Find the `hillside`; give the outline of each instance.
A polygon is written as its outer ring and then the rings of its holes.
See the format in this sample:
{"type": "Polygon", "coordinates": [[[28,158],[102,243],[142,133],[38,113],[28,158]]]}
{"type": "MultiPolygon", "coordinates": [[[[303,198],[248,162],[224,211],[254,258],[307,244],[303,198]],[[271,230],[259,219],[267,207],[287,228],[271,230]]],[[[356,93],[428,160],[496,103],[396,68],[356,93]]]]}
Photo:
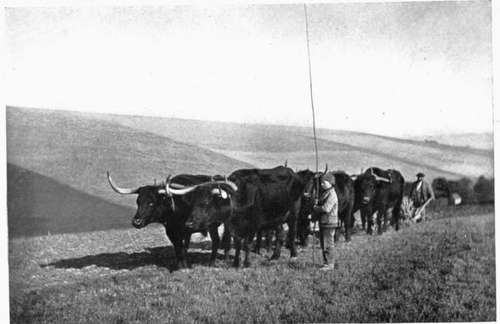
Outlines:
{"type": "MultiPolygon", "coordinates": [[[[424,142],[356,132],[318,129],[318,146],[321,151],[320,158],[322,166],[326,162],[333,168],[345,170],[349,172],[357,172],[370,166],[391,167],[401,170],[407,179],[413,179],[415,172],[423,171],[431,177],[444,176],[455,178],[463,176],[476,177],[480,175],[493,176],[493,150],[487,150],[424,142]]],[[[126,126],[148,131],[188,143],[195,144],[261,167],[274,166],[288,160],[290,166],[298,169],[314,167],[314,160],[312,132],[310,128],[285,126],[228,123],[170,118],[92,114],[74,113],[80,116],[88,116],[114,122],[126,126]]]]}
{"type": "Polygon", "coordinates": [[[8,173],[7,184],[9,189],[7,200],[9,237],[41,235],[72,232],[81,232],[103,230],[120,227],[125,228],[130,226],[130,220],[136,210],[109,202],[101,198],[87,194],[34,172],[24,169],[8,163],[8,173]]]}
{"type": "Polygon", "coordinates": [[[183,143],[169,138],[103,121],[76,117],[64,112],[18,109],[7,109],[7,162],[48,177],[81,191],[123,204],[123,199],[110,189],[106,179],[106,171],[110,170],[115,179],[123,186],[137,186],[152,183],[153,179],[162,180],[170,174],[189,173],[226,174],[237,168],[246,167],[250,165],[197,146],[183,143]]]}

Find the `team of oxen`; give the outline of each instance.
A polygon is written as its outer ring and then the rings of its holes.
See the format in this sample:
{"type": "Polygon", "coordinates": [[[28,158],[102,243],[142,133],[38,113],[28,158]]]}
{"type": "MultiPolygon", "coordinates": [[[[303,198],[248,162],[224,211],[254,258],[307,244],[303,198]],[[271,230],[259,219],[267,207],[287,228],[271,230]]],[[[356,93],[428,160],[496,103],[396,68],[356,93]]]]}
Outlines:
{"type": "Polygon", "coordinates": [[[108,173],[108,180],[112,188],[120,194],[137,194],[137,211],[132,221],[132,225],[137,228],[142,228],[151,223],[160,223],[164,225],[167,236],[174,246],[177,266],[183,268],[188,267],[186,256],[192,234],[197,232],[210,233],[212,244],[210,264],[214,264],[219,247],[223,247],[226,259],[228,259],[231,239],[234,243],[235,253],[233,265],[239,267],[241,248],[245,252],[244,265],[249,266],[250,245],[257,235],[256,251],[259,251],[262,233],[269,233],[275,236],[275,245],[271,259],[278,259],[286,236],[286,245],[289,249],[291,258],[297,258],[296,240],[302,245],[306,245],[310,230],[310,219],[315,197],[321,194],[319,183],[321,175],[328,171],[335,175],[335,189],[339,200],[338,212],[343,228],[345,239],[349,242],[354,220],[354,213],[359,210],[363,228],[371,235],[374,216],[377,212],[377,228],[380,235],[386,227],[388,222],[398,231],[403,197],[404,178],[398,170],[385,170],[373,167],[358,175],[349,175],[342,171],[331,172],[327,168],[322,172],[314,172],[306,170],[296,172],[285,165],[270,169],[241,169],[234,172],[227,177],[202,175],[179,175],[167,178],[166,182],[137,188],[121,188],[116,185],[108,173]],[[224,224],[224,232],[221,239],[217,228],[224,224]],[[288,228],[288,234],[284,233],[284,223],[288,228]]]}

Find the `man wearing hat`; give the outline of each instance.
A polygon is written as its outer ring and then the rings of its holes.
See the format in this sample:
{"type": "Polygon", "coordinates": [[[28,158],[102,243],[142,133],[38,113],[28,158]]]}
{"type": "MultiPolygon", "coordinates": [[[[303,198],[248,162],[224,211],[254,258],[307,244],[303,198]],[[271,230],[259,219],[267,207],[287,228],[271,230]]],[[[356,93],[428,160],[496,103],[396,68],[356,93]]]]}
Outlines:
{"type": "Polygon", "coordinates": [[[421,206],[422,208],[419,215],[416,215],[415,222],[425,218],[425,206],[426,202],[435,198],[434,193],[431,186],[428,182],[424,180],[425,175],[421,171],[416,175],[418,180],[413,183],[410,193],[410,198],[412,199],[415,210],[416,213],[421,206]]]}
{"type": "Polygon", "coordinates": [[[315,219],[319,219],[320,239],[320,244],[322,252],[324,264],[321,270],[334,270],[334,264],[333,257],[331,254],[333,251],[334,243],[337,241],[340,224],[338,216],[338,198],[334,187],[335,183],[335,178],[332,173],[328,172],[321,177],[320,182],[322,191],[320,190],[321,194],[319,198],[315,200],[313,211],[315,219]]]}

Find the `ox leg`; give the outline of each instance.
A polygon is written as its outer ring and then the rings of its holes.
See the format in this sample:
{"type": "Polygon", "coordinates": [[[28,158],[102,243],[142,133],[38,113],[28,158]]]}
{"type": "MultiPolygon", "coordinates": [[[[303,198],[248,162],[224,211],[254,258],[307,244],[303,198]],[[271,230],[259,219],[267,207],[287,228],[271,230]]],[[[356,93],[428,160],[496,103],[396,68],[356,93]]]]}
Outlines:
{"type": "Polygon", "coordinates": [[[377,210],[377,223],[378,229],[377,231],[379,235],[383,233],[384,230],[385,232],[386,220],[386,209],[387,208],[383,207],[377,210]]]}
{"type": "Polygon", "coordinates": [[[350,233],[352,226],[352,212],[349,210],[345,212],[343,216],[344,220],[344,226],[345,232],[344,234],[346,242],[349,242],[350,240],[350,233]]]}
{"type": "Polygon", "coordinates": [[[235,254],[233,264],[234,267],[239,267],[240,261],[240,254],[242,242],[242,239],[238,238],[234,238],[235,248],[235,254]]]}
{"type": "Polygon", "coordinates": [[[176,268],[181,268],[179,269],[188,268],[188,266],[185,257],[183,243],[183,237],[177,233],[169,232],[167,230],[167,235],[174,247],[176,258],[176,268]]]}
{"type": "Polygon", "coordinates": [[[256,241],[255,246],[253,252],[260,255],[260,251],[262,240],[262,230],[259,230],[256,235],[256,241]]]}
{"type": "Polygon", "coordinates": [[[311,232],[310,223],[309,219],[307,217],[303,220],[304,216],[299,216],[302,217],[298,220],[297,229],[300,247],[306,248],[308,245],[308,237],[311,232]]]}
{"type": "Polygon", "coordinates": [[[366,216],[364,212],[360,210],[360,215],[362,226],[362,230],[365,230],[366,228],[366,216]]]}
{"type": "Polygon", "coordinates": [[[400,199],[396,204],[393,210],[392,214],[394,226],[395,230],[397,231],[399,230],[399,226],[401,214],[401,209],[402,199],[400,199]]]}
{"type": "Polygon", "coordinates": [[[366,233],[370,235],[372,234],[372,227],[373,223],[372,212],[371,208],[368,207],[368,208],[362,210],[361,213],[364,217],[366,222],[366,233]]]}
{"type": "Polygon", "coordinates": [[[274,251],[271,257],[271,260],[279,259],[281,251],[281,247],[284,239],[283,237],[284,235],[284,231],[282,226],[280,225],[275,228],[276,234],[276,242],[275,246],[274,251]]]}
{"type": "Polygon", "coordinates": [[[183,243],[183,254],[186,261],[187,267],[190,267],[190,265],[188,257],[188,251],[190,244],[190,240],[192,235],[193,234],[188,232],[184,234],[183,243]]]}
{"type": "Polygon", "coordinates": [[[300,200],[296,202],[295,202],[292,209],[290,211],[288,223],[289,230],[288,237],[289,241],[290,257],[292,258],[296,258],[297,256],[296,244],[295,240],[297,236],[297,227],[298,219],[300,211],[300,200]]]}
{"type": "Polygon", "coordinates": [[[266,252],[269,254],[271,250],[272,246],[273,231],[271,230],[270,230],[266,232],[266,252]]]}
{"type": "Polygon", "coordinates": [[[243,247],[245,254],[244,263],[244,267],[249,267],[250,265],[249,255],[250,249],[250,245],[252,238],[251,238],[248,237],[243,240],[243,247]]]}
{"type": "Polygon", "coordinates": [[[214,267],[215,263],[217,254],[219,248],[220,240],[218,230],[218,226],[216,225],[211,225],[209,229],[210,236],[212,243],[212,248],[210,261],[209,265],[214,267]]]}
{"type": "Polygon", "coordinates": [[[190,243],[190,241],[192,233],[186,233],[184,236],[183,246],[185,255],[187,256],[188,251],[190,243]]]}
{"type": "Polygon", "coordinates": [[[222,243],[224,250],[224,259],[227,263],[229,260],[229,252],[231,245],[231,236],[229,230],[225,229],[227,228],[225,226],[222,239],[222,243]]]}

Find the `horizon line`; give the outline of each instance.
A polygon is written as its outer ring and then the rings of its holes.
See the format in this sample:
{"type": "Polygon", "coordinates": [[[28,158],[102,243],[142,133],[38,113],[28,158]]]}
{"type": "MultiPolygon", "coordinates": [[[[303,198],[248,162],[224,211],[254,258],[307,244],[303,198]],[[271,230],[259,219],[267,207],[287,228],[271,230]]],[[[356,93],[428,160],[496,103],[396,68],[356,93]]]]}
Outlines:
{"type": "MultiPolygon", "coordinates": [[[[202,119],[161,115],[153,114],[122,113],[110,112],[101,112],[93,110],[88,110],[73,108],[54,108],[27,106],[23,106],[7,104],[6,103],[5,108],[41,110],[57,112],[77,113],[90,115],[92,114],[118,116],[129,117],[142,117],[185,120],[186,121],[209,122],[225,124],[247,125],[262,126],[284,127],[310,129],[312,133],[312,123],[310,126],[293,124],[284,124],[269,122],[235,121],[227,121],[212,119],[202,119]]],[[[442,132],[436,131],[427,133],[415,134],[390,135],[372,132],[340,128],[335,128],[316,127],[317,130],[340,132],[347,132],[362,135],[370,135],[388,138],[423,141],[428,140],[432,140],[430,137],[442,135],[466,135],[470,134],[477,135],[492,135],[495,133],[489,130],[475,131],[469,131],[457,132],[459,131],[442,132]]],[[[438,144],[447,145],[447,144],[438,142],[438,144]]]]}

